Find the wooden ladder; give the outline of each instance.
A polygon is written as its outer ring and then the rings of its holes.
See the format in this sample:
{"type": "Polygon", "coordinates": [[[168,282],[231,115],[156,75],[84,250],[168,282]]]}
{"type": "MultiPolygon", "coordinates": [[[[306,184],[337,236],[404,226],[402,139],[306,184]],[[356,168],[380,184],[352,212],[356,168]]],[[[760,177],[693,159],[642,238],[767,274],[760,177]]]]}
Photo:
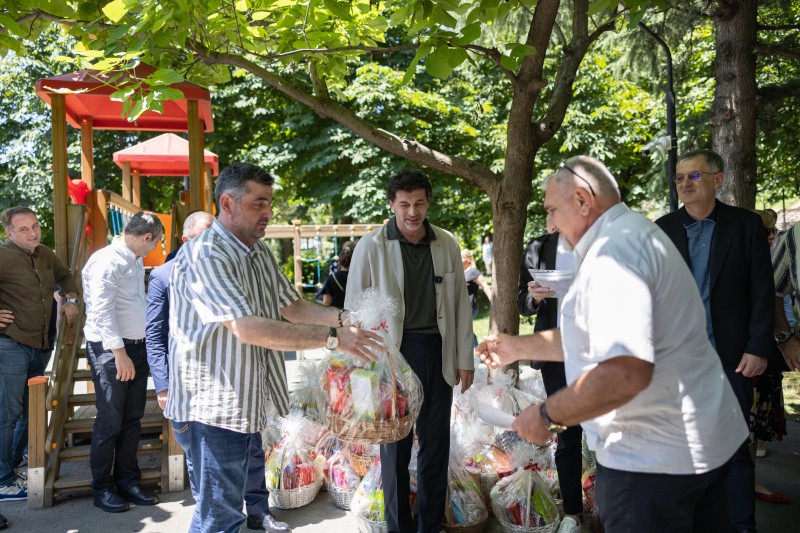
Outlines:
{"type": "MultiPolygon", "coordinates": [[[[82,303],[78,319],[69,328],[64,317],[59,317],[59,330],[55,346],[52,370],[49,377],[43,376],[29,379],[28,509],[39,509],[52,506],[57,499],[68,493],[87,493],[91,491],[91,475],[88,463],[90,450],[90,444],[76,444],[76,436],[91,436],[96,413],[91,374],[82,345],[85,310],[82,303]],[[61,470],[64,462],[84,462],[86,467],[67,469],[78,473],[69,475],[61,470]],[[76,393],[75,384],[86,382],[87,393],[76,393]]],[[[141,422],[143,437],[139,444],[138,455],[161,454],[161,461],[154,467],[142,469],[142,484],[159,486],[162,492],[182,491],[185,487],[185,463],[181,447],[175,442],[170,422],[163,415],[156,401],[155,390],[147,391],[147,405],[141,422]],[[144,438],[157,433],[158,437],[144,438]]],[[[86,229],[88,217],[84,205],[70,205],[68,214],[71,258],[70,267],[79,286],[81,270],[86,262],[86,229]]]]}

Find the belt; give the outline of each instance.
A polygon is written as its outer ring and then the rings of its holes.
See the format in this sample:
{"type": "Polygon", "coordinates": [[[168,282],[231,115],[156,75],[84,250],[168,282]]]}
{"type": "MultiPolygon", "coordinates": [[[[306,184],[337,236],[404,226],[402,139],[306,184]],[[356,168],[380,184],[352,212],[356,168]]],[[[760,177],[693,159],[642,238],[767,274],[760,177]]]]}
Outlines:
{"type": "Polygon", "coordinates": [[[122,339],[125,345],[130,344],[134,345],[141,344],[145,342],[145,338],[137,339],[128,339],[124,338],[122,339]]]}

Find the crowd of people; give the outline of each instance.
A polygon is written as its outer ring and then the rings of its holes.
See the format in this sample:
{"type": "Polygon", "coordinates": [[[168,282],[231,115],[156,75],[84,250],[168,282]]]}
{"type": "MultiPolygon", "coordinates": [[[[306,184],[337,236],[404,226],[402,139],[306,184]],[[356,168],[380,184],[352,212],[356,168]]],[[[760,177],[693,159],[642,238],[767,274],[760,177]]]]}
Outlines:
{"type": "MultiPolygon", "coordinates": [[[[800,342],[787,321],[783,296],[794,294],[800,278],[795,257],[800,230],[794,228],[775,245],[772,263],[765,222],[753,212],[724,204],[715,195],[725,178],[722,158],[713,152],[701,149],[681,156],[674,179],[683,207],[653,222],[622,204],[617,181],[601,161],[584,155],[570,158],[542,183],[548,233],[529,242],[521,264],[517,308],[523,316],[537,315],[534,335],[491,334],[476,348],[472,325],[480,288],[491,301],[492,288],[453,234],[429,221],[434,187],[421,170],[403,170],[390,178],[386,198],[394,217],[353,244],[346,243],[322,289],[323,305],[300,298],[263,239],[272,214],[274,178],[260,167],[242,162],[228,167],[218,177],[215,194],[219,214],[194,213],[185,220],[182,247],[151,274],[146,294],[142,258],[160,242],[164,229],[157,215],[141,211],[128,220],[123,237],[92,255],[82,272],[83,294],[79,295],[71,273],[41,241],[36,213],[24,207],[10,208],[0,216],[8,241],[0,250],[0,500],[25,499],[28,489],[20,467],[27,442],[26,379],[45,372],[54,289],[67,299],[62,311],[70,322],[77,317],[81,295],[86,305],[86,351],[98,400],[90,459],[95,506],[107,512],[124,512],[131,505],[155,505],[159,497],[143,488],[136,455],[145,405],[148,373],[152,375],[159,403],[185,453],[195,507],[189,531],[238,531],[241,526],[275,533],[292,531],[270,513],[261,430],[290,409],[283,350],[328,348],[371,362],[387,350],[377,333],[356,327],[349,309],[362,290],[376,287],[396,301],[400,311],[387,323],[388,341],[395,344],[421,382],[424,396],[413,434],[380,448],[386,524],[390,533],[439,532],[445,508],[453,388],[466,392],[473,382],[475,353],[493,369],[528,359],[541,371],[548,399],[523,410],[512,427],[524,439],[541,445],[559,435],[555,458],[565,515],[558,532],[580,532],[582,518],[581,439],[598,455],[596,497],[605,531],[755,532],[756,479],[751,431],[764,440],[781,437],[780,419],[766,400],[783,370],[800,370],[800,342]],[[572,271],[570,291],[557,296],[532,270],[572,271]],[[409,502],[409,471],[414,433],[417,438],[418,517],[413,519],[409,502]]],[[[488,234],[481,250],[488,277],[508,275],[491,266],[494,250],[488,234]]]]}

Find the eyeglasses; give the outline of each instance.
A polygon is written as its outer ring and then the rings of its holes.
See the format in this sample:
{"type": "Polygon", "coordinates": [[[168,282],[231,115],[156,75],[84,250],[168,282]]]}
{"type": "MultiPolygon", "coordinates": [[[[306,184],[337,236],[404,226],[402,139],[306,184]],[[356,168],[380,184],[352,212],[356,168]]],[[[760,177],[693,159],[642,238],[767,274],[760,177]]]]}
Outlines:
{"type": "Polygon", "coordinates": [[[685,178],[687,178],[692,181],[699,181],[703,174],[717,174],[714,172],[697,171],[693,171],[686,174],[677,174],[671,179],[677,184],[684,182],[685,178]]]}
{"type": "Polygon", "coordinates": [[[567,170],[587,185],[593,197],[596,195],[590,182],[583,177],[579,174],[573,169],[565,163],[561,163],[559,170],[563,168],[567,170]]]}
{"type": "Polygon", "coordinates": [[[768,227],[767,232],[769,235],[777,235],[778,231],[779,230],[775,227],[771,228],[769,228],[768,227]]]}

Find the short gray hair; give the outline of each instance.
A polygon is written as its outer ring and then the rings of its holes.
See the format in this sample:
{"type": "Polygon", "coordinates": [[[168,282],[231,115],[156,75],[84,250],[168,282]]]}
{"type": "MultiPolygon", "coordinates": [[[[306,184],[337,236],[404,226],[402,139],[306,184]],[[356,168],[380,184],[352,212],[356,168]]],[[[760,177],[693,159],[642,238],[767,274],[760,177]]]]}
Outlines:
{"type": "Polygon", "coordinates": [[[209,213],[205,211],[195,211],[187,216],[183,225],[183,236],[188,238],[195,237],[196,235],[194,230],[197,225],[201,223],[208,223],[209,221],[213,221],[213,216],[209,213]]]}
{"type": "Polygon", "coordinates": [[[158,216],[151,212],[141,211],[132,216],[126,225],[124,231],[126,235],[135,236],[142,236],[150,233],[154,238],[158,238],[162,236],[164,232],[164,228],[162,223],[158,216]]]}
{"type": "Polygon", "coordinates": [[[580,187],[601,197],[615,200],[615,202],[621,201],[621,197],[618,184],[606,166],[599,160],[591,156],[581,155],[569,158],[565,161],[563,166],[550,175],[546,177],[541,187],[545,191],[551,179],[560,187],[568,187],[570,191],[580,187]],[[575,172],[579,176],[574,175],[569,169],[575,172]]]}
{"type": "Polygon", "coordinates": [[[686,152],[679,157],[677,163],[700,156],[704,157],[707,164],[710,170],[715,173],[720,173],[724,172],[724,162],[721,156],[713,150],[703,149],[697,149],[686,152]]]}

